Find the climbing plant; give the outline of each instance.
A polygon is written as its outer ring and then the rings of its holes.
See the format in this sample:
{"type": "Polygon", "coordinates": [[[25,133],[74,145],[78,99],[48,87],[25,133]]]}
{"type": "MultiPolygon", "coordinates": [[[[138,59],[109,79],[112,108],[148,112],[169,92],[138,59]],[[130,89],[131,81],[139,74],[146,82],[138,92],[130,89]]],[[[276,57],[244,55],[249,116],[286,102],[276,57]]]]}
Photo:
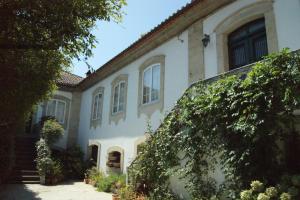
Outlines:
{"type": "Polygon", "coordinates": [[[261,180],[267,185],[271,185],[277,182],[280,176],[285,173],[299,173],[300,167],[293,166],[299,162],[296,157],[286,155],[290,148],[289,142],[292,137],[295,147],[300,145],[299,136],[295,129],[295,116],[292,112],[299,106],[300,64],[300,56],[285,49],[281,53],[269,55],[263,61],[256,63],[246,77],[240,74],[226,75],[215,81],[202,81],[191,86],[178,101],[176,106],[146,143],[130,168],[131,182],[140,192],[146,193],[154,199],[175,199],[176,197],[169,192],[170,176],[176,176],[181,178],[192,199],[208,199],[220,192],[212,175],[216,166],[221,166],[226,179],[224,187],[236,191],[246,187],[253,180],[261,180]]]}

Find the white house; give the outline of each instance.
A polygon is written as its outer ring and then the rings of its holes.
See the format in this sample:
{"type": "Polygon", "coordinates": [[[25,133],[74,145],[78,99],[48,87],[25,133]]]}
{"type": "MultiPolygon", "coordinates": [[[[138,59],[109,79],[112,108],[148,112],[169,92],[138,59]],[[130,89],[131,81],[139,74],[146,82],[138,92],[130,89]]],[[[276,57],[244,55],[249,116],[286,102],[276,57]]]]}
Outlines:
{"type": "Polygon", "coordinates": [[[81,147],[87,158],[91,157],[97,160],[97,167],[104,171],[116,171],[125,173],[127,168],[138,153],[138,145],[145,141],[147,134],[147,123],[149,122],[154,130],[159,126],[166,113],[172,109],[176,102],[191,84],[202,79],[206,79],[259,60],[265,55],[287,47],[294,51],[300,49],[300,0],[194,0],[178,11],[112,59],[84,79],[65,72],[58,84],[60,88],[55,93],[53,99],[40,105],[34,117],[33,123],[37,123],[43,115],[54,115],[65,128],[65,136],[57,145],[63,148],[77,144],[81,147]]]}

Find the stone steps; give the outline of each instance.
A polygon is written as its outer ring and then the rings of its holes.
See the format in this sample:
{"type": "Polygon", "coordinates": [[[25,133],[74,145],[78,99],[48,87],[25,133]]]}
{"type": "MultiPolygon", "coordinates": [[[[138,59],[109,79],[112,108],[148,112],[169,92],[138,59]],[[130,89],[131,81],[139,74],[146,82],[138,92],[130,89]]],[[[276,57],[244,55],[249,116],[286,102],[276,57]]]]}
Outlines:
{"type": "Polygon", "coordinates": [[[15,167],[12,172],[10,178],[9,183],[28,184],[39,184],[40,182],[40,178],[37,170],[35,161],[34,161],[36,157],[35,140],[31,138],[27,138],[17,137],[15,141],[15,159],[16,157],[15,164],[16,162],[15,167]]]}

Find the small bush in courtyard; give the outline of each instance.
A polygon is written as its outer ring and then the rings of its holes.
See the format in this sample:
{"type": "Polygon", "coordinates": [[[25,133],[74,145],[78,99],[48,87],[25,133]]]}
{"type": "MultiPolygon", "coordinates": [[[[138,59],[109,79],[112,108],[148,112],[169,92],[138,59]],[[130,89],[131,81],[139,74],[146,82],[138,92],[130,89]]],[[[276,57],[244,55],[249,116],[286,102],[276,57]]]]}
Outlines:
{"type": "Polygon", "coordinates": [[[66,177],[71,178],[83,178],[84,176],[85,168],[86,170],[85,163],[83,157],[84,155],[82,151],[79,146],[75,146],[73,147],[67,148],[66,150],[60,151],[55,150],[53,156],[57,159],[61,161],[63,167],[63,171],[66,177]]]}
{"type": "Polygon", "coordinates": [[[43,137],[48,144],[51,145],[58,141],[63,135],[64,134],[64,130],[62,126],[55,120],[53,119],[49,119],[44,122],[43,125],[41,132],[42,137],[43,137]]]}
{"type": "Polygon", "coordinates": [[[109,192],[117,194],[122,187],[123,189],[126,185],[126,176],[124,175],[114,174],[110,174],[107,176],[101,171],[100,171],[95,167],[92,168],[88,170],[87,169],[86,175],[89,179],[91,184],[98,188],[97,189],[97,190],[103,192],[109,192]]]}
{"type": "Polygon", "coordinates": [[[96,182],[96,184],[98,191],[109,192],[113,193],[117,193],[119,189],[120,189],[126,185],[126,176],[124,175],[113,174],[109,174],[109,175],[105,177],[98,182],[96,182]]]}
{"type": "Polygon", "coordinates": [[[54,160],[51,165],[49,171],[49,178],[50,184],[55,184],[63,180],[64,178],[63,171],[63,167],[60,161],[58,160],[54,160]]]}
{"type": "Polygon", "coordinates": [[[44,139],[40,139],[37,143],[36,145],[37,151],[37,156],[36,160],[38,172],[39,172],[39,175],[45,177],[45,182],[48,184],[55,184],[63,180],[64,176],[63,177],[62,165],[59,160],[54,160],[52,156],[51,155],[51,151],[47,143],[44,139]]]}
{"type": "Polygon", "coordinates": [[[53,161],[51,157],[51,152],[49,147],[44,139],[40,139],[37,143],[36,145],[37,151],[37,156],[36,160],[35,160],[37,164],[37,168],[40,175],[40,176],[44,176],[50,172],[50,169],[53,163],[53,161]]]}
{"type": "Polygon", "coordinates": [[[120,200],[147,200],[148,198],[142,195],[140,195],[135,192],[133,187],[131,186],[126,186],[122,188],[118,191],[119,197],[120,195],[120,200]]]}
{"type": "Polygon", "coordinates": [[[101,182],[105,177],[104,173],[103,172],[98,170],[96,167],[92,167],[91,169],[87,170],[87,174],[86,172],[88,179],[89,179],[91,184],[96,186],[97,188],[97,185],[96,184],[101,182]]]}

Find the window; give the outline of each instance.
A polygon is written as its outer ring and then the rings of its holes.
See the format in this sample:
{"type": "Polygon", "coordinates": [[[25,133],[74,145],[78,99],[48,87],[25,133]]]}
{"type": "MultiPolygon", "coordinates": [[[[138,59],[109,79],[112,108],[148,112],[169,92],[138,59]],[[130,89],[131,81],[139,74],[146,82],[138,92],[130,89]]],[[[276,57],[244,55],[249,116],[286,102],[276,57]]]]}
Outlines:
{"type": "Polygon", "coordinates": [[[65,119],[66,102],[61,100],[53,99],[47,103],[46,115],[48,116],[52,116],[55,117],[58,122],[62,124],[64,123],[65,119]]]}
{"type": "Polygon", "coordinates": [[[155,64],[145,69],[143,73],[143,85],[142,102],[143,104],[147,104],[159,100],[160,86],[160,64],[155,64]]]}
{"type": "Polygon", "coordinates": [[[94,96],[94,100],[93,103],[94,101],[92,112],[92,120],[96,120],[100,119],[101,115],[101,110],[100,108],[102,100],[102,93],[99,93],[94,96]]]}
{"type": "Polygon", "coordinates": [[[110,152],[108,155],[108,157],[107,166],[113,168],[111,167],[119,169],[121,168],[121,153],[117,151],[112,151],[114,152],[110,152]]]}
{"type": "Polygon", "coordinates": [[[228,37],[229,59],[230,70],[252,63],[261,60],[263,56],[268,55],[268,49],[265,24],[265,19],[258,19],[243,26],[231,33],[228,37]]]}
{"type": "Polygon", "coordinates": [[[92,97],[91,95],[92,101],[90,105],[91,106],[90,115],[90,128],[92,128],[96,129],[98,125],[99,126],[101,125],[102,117],[102,113],[104,97],[104,87],[97,87],[92,93],[92,97]]]}
{"type": "Polygon", "coordinates": [[[121,147],[115,146],[114,147],[110,147],[107,152],[107,159],[106,164],[107,168],[106,168],[108,173],[121,173],[123,172],[124,160],[124,151],[121,147]]]}
{"type": "Polygon", "coordinates": [[[152,114],[158,110],[162,113],[164,106],[164,85],[165,63],[165,55],[158,55],[147,58],[139,67],[139,73],[138,96],[138,117],[143,114],[150,118],[152,114]]]}
{"type": "Polygon", "coordinates": [[[125,81],[121,81],[114,87],[113,102],[113,106],[112,113],[115,114],[113,113],[123,112],[125,107],[125,81]]]}

